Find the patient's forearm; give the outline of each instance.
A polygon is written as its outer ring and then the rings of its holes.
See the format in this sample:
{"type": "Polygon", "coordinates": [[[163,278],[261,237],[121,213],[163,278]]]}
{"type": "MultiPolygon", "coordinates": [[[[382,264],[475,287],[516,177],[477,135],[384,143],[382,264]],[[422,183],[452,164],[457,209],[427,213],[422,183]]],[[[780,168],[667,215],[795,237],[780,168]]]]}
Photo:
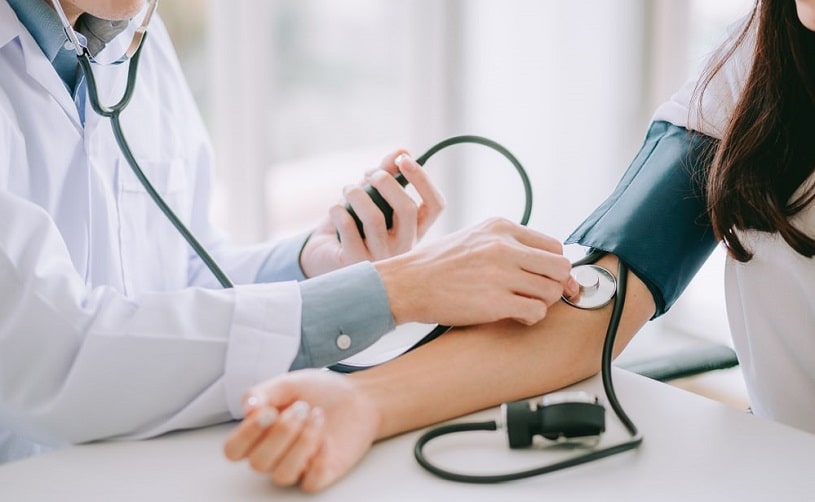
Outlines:
{"type": "MultiPolygon", "coordinates": [[[[455,329],[435,341],[384,365],[351,376],[363,390],[374,399],[382,415],[378,437],[382,438],[509,401],[546,393],[591,376],[599,370],[603,341],[611,311],[610,305],[600,310],[580,310],[561,303],[552,306],[546,318],[535,326],[529,327],[510,321],[493,324],[455,329]]],[[[626,303],[615,350],[618,354],[639,328],[654,314],[654,303],[649,291],[633,274],[629,274],[626,303]]],[[[599,263],[616,274],[616,257],[606,257],[599,263]]]]}

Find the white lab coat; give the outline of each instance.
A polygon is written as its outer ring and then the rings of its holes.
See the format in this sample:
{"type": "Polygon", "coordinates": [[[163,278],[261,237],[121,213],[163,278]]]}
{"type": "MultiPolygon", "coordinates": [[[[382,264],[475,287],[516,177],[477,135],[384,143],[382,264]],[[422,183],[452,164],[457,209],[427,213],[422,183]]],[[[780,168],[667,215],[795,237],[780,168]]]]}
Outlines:
{"type": "MultiPolygon", "coordinates": [[[[116,147],[108,121],[97,116],[88,105],[84,129],[69,93],[48,60],[5,1],[0,1],[0,405],[26,421],[26,429],[43,431],[72,443],[118,436],[143,437],[178,428],[196,427],[241,416],[240,397],[247,387],[263,379],[287,371],[299,347],[301,303],[297,282],[240,286],[230,290],[220,289],[206,268],[156,208],[129,169],[116,147]]],[[[135,97],[123,117],[123,129],[147,175],[236,283],[251,283],[271,248],[231,249],[211,227],[207,217],[212,159],[206,133],[184,80],[166,32],[159,19],[153,21],[143,52],[135,97]]],[[[124,86],[127,64],[111,68],[95,68],[103,102],[116,102],[124,86]]]]}

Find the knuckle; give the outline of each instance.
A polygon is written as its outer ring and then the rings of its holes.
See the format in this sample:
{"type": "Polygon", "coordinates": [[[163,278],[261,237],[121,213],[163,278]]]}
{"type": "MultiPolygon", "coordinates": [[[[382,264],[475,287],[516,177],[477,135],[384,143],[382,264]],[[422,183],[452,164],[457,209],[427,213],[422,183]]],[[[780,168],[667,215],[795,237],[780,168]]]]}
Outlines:
{"type": "Polygon", "coordinates": [[[369,180],[371,187],[372,187],[381,193],[387,190],[392,187],[396,183],[394,179],[387,171],[381,169],[376,171],[370,176],[369,180]]]}
{"type": "Polygon", "coordinates": [[[537,322],[545,318],[548,313],[548,304],[544,302],[537,302],[537,309],[532,309],[534,314],[531,318],[533,322],[537,322]]]}
{"type": "Polygon", "coordinates": [[[365,193],[362,187],[357,185],[350,185],[345,188],[344,193],[346,199],[359,198],[365,195],[365,193]]]}
{"type": "Polygon", "coordinates": [[[524,302],[524,303],[520,310],[520,314],[515,316],[515,319],[524,324],[530,326],[538,322],[544,318],[548,312],[546,304],[543,302],[536,301],[532,302],[524,302]]]}
{"type": "Polygon", "coordinates": [[[504,258],[515,251],[515,247],[512,242],[502,239],[498,239],[491,241],[487,247],[488,254],[498,259],[504,258]]]}
{"type": "Polygon", "coordinates": [[[560,280],[564,280],[568,279],[571,274],[573,268],[571,262],[567,257],[563,256],[561,259],[562,267],[560,280]]]}
{"type": "Polygon", "coordinates": [[[563,295],[563,286],[559,283],[552,283],[548,289],[546,297],[546,301],[547,305],[552,305],[560,301],[563,295]]]}
{"type": "Polygon", "coordinates": [[[571,263],[566,257],[562,256],[556,255],[552,263],[552,277],[556,280],[561,281],[567,279],[571,271],[571,263]]]}
{"type": "Polygon", "coordinates": [[[371,221],[366,221],[365,225],[364,225],[366,237],[380,241],[385,239],[389,233],[385,222],[384,217],[376,217],[371,221]]]}
{"type": "Polygon", "coordinates": [[[356,229],[356,226],[349,214],[349,218],[341,218],[336,221],[336,225],[338,230],[348,233],[356,229]]]}
{"type": "MultiPolygon", "coordinates": [[[[561,299],[562,295],[558,292],[553,292],[555,293],[548,293],[544,296],[543,301],[545,305],[550,306],[556,304],[561,299]]],[[[548,313],[548,308],[547,311],[548,313]]]]}
{"type": "Polygon", "coordinates": [[[295,418],[290,415],[284,417],[275,424],[276,434],[280,437],[290,437],[298,432],[299,428],[299,424],[297,423],[295,418]]]}
{"type": "Polygon", "coordinates": [[[333,222],[338,229],[348,229],[352,228],[355,224],[353,219],[350,214],[344,206],[340,205],[337,205],[332,207],[329,211],[329,213],[333,222]]]}
{"type": "Polygon", "coordinates": [[[505,218],[499,217],[489,217],[485,222],[485,227],[491,230],[497,231],[506,228],[508,222],[505,218]]]}
{"type": "Polygon", "coordinates": [[[417,218],[419,210],[418,206],[412,200],[408,200],[403,204],[401,204],[397,213],[402,215],[410,220],[414,220],[417,218]]]}
{"type": "Polygon", "coordinates": [[[437,198],[436,199],[434,206],[435,209],[440,212],[447,208],[448,203],[446,199],[443,195],[439,193],[437,198]]]}

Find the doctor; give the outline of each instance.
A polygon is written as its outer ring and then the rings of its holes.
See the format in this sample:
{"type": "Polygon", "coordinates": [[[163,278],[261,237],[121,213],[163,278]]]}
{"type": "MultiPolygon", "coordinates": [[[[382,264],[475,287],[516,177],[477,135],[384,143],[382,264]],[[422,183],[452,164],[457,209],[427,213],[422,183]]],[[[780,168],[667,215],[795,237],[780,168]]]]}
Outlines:
{"type": "MultiPolygon", "coordinates": [[[[0,311],[0,405],[18,418],[16,426],[0,422],[0,460],[31,454],[39,448],[17,433],[36,429],[61,441],[79,442],[112,437],[147,437],[175,429],[196,427],[242,417],[241,394],[255,383],[293,369],[328,365],[364,349],[397,324],[412,321],[465,325],[508,319],[529,325],[539,320],[562,293],[576,291],[558,241],[506,221],[494,220],[431,245],[411,250],[442,210],[443,198],[416,164],[408,158],[396,166],[397,151],[366,177],[395,209],[394,227],[387,231],[381,214],[359,186],[345,189],[344,198],[309,236],[248,248],[235,247],[215,230],[208,219],[212,157],[208,140],[161,20],[154,17],[143,49],[135,93],[121,120],[125,134],[148,177],[237,286],[222,290],[202,263],[153,204],[119,153],[108,121],[96,115],[89,106],[86,82],[50,0],[0,0],[0,311]],[[422,202],[414,203],[391,177],[398,169],[416,187],[422,202]],[[347,200],[362,220],[367,238],[362,240],[344,206],[347,200]]],[[[61,0],[61,8],[91,52],[114,60],[132,40],[134,26],[127,21],[145,10],[145,0],[61,0]]],[[[118,102],[127,77],[127,65],[93,66],[102,103],[118,102]]]]}

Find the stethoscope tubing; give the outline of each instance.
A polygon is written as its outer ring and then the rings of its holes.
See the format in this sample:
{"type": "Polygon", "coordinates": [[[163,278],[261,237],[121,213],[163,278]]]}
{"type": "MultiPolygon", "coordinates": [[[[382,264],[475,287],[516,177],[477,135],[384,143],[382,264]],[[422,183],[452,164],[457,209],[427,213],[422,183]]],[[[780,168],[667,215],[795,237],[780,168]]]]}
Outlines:
{"type": "MultiPolygon", "coordinates": [[[[455,473],[439,468],[427,460],[423,452],[424,446],[432,439],[442,435],[470,430],[496,430],[496,422],[445,425],[428,431],[419,438],[414,449],[415,458],[424,468],[442,478],[473,483],[493,483],[523,478],[546,473],[584,463],[635,448],[642,442],[642,436],[619,404],[612,384],[611,365],[613,347],[623,310],[626,288],[627,268],[621,260],[618,269],[618,290],[604,343],[601,367],[604,390],[613,410],[632,436],[630,441],[530,470],[512,473],[478,476],[455,473]]],[[[130,59],[126,87],[119,101],[113,105],[105,106],[101,102],[87,49],[77,58],[86,79],[91,105],[96,113],[110,119],[115,140],[132,171],[154,202],[224,288],[233,288],[233,283],[203,246],[163,199],[142,170],[126,139],[121,125],[120,116],[132,99],[137,78],[139,62],[144,40],[130,59]]],[[[446,139],[433,146],[415,160],[422,167],[433,155],[444,149],[457,144],[471,143],[484,145],[500,153],[513,164],[523,183],[525,195],[525,207],[520,223],[526,226],[531,215],[532,205],[532,189],[527,173],[515,156],[499,143],[484,137],[472,135],[461,135],[446,139]]],[[[449,326],[438,325],[407,351],[413,350],[431,341],[449,330],[449,326]]],[[[329,367],[333,370],[347,373],[369,368],[340,363],[329,367]]],[[[591,253],[583,260],[574,264],[592,263],[600,257],[597,253],[591,253]]]]}
{"type": "MultiPolygon", "coordinates": [[[[414,447],[414,457],[421,466],[436,476],[451,481],[482,484],[507,482],[545,474],[597,460],[637,448],[642,442],[642,436],[633,422],[627,415],[620,404],[613,386],[611,367],[614,343],[622,316],[627,288],[628,267],[620,260],[618,266],[617,293],[605,337],[601,359],[601,376],[606,397],[615,414],[632,437],[627,441],[565,459],[560,461],[521,471],[482,475],[477,475],[455,472],[439,467],[429,460],[424,453],[424,447],[432,440],[441,436],[455,433],[471,431],[496,431],[499,425],[494,421],[467,423],[452,423],[430,429],[419,437],[414,447]]],[[[572,265],[576,266],[594,263],[605,253],[598,251],[593,251],[572,265]]]]}
{"type": "Polygon", "coordinates": [[[223,288],[233,288],[233,283],[206,249],[169,206],[152,184],[141,168],[128,143],[121,126],[120,115],[131,101],[135,87],[140,57],[143,44],[148,35],[144,32],[142,43],[130,59],[126,86],[122,96],[116,104],[109,106],[105,106],[100,102],[98,90],[92,69],[89,55],[85,52],[82,56],[78,56],[88,87],[88,93],[91,105],[95,112],[104,117],[109,118],[115,139],[121,152],[132,171],[154,202],[165,216],[212,273],[223,288]]]}
{"type": "MultiPolygon", "coordinates": [[[[78,59],[87,82],[89,99],[92,107],[96,113],[110,120],[115,139],[120,150],[132,171],[153,201],[202,261],[223,288],[233,288],[234,284],[206,249],[169,206],[152,184],[141,168],[127,141],[121,125],[120,116],[132,99],[136,83],[141,52],[148,33],[144,33],[142,43],[130,59],[126,86],[122,96],[117,103],[107,106],[101,103],[90,57],[86,51],[78,59]]],[[[451,146],[466,143],[483,145],[503,155],[514,167],[522,182],[525,196],[524,211],[519,223],[526,226],[531,215],[533,198],[531,183],[526,171],[518,159],[504,146],[493,140],[478,135],[460,135],[448,138],[434,145],[415,160],[419,165],[424,166],[429,159],[439,152],[451,146]]],[[[437,338],[449,330],[450,326],[438,325],[406,351],[411,351],[437,338]]],[[[333,372],[350,373],[370,368],[371,366],[360,366],[343,363],[337,363],[329,367],[333,372]]]]}
{"type": "MultiPolygon", "coordinates": [[[[525,169],[518,159],[504,146],[493,140],[478,135],[461,135],[448,138],[437,143],[414,160],[423,167],[429,159],[439,152],[449,147],[460,144],[478,144],[494,150],[503,156],[512,164],[519,176],[523,186],[525,198],[523,214],[519,222],[522,225],[527,225],[532,211],[533,195],[531,182],[525,169]]],[[[412,351],[434,340],[449,331],[452,327],[439,324],[418,341],[403,352],[406,353],[412,351]]],[[[333,371],[344,373],[351,373],[371,368],[376,365],[361,366],[344,363],[337,363],[328,367],[333,371]]],[[[400,173],[397,177],[401,177],[400,173]]]]}

